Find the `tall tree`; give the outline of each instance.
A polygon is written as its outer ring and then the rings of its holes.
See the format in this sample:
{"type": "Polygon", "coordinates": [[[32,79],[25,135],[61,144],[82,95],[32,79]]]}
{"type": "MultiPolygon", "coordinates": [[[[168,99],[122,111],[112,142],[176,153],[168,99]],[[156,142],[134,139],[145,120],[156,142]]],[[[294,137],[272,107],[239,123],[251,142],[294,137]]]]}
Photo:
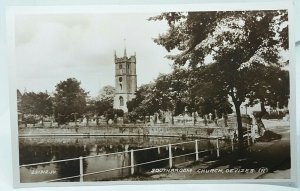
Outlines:
{"type": "Polygon", "coordinates": [[[261,133],[261,129],[266,129],[262,121],[262,117],[267,114],[265,106],[270,106],[270,107],[279,109],[280,108],[287,107],[289,98],[290,91],[289,86],[290,88],[289,81],[289,73],[287,70],[279,68],[275,66],[263,66],[258,69],[252,71],[251,74],[249,71],[248,75],[260,76],[259,79],[253,77],[250,79],[257,79],[251,83],[253,87],[251,89],[256,91],[252,91],[247,95],[248,101],[249,99],[248,105],[252,106],[256,104],[260,103],[261,108],[261,112],[255,114],[256,123],[258,124],[261,133]]]}
{"type": "Polygon", "coordinates": [[[22,98],[20,104],[20,112],[24,114],[36,114],[36,104],[35,100],[37,96],[36,97],[36,93],[32,92],[25,92],[22,96],[22,98]]]}
{"type": "Polygon", "coordinates": [[[42,123],[43,123],[44,116],[49,115],[47,116],[52,115],[53,111],[52,106],[53,108],[52,99],[48,93],[41,92],[37,93],[33,92],[26,92],[22,95],[20,105],[20,111],[21,113],[26,114],[37,115],[41,117],[42,123]]]}
{"type": "Polygon", "coordinates": [[[98,101],[96,101],[95,104],[95,112],[99,115],[101,116],[102,115],[107,111],[108,111],[108,110],[113,108],[112,102],[108,101],[100,100],[98,101]]]}
{"type": "Polygon", "coordinates": [[[136,97],[127,103],[128,111],[130,112],[134,112],[134,115],[130,115],[133,116],[144,117],[148,115],[153,115],[153,113],[158,111],[159,109],[158,99],[156,99],[155,92],[155,84],[154,83],[148,84],[147,84],[140,86],[136,93],[136,97]]]}
{"type": "Polygon", "coordinates": [[[227,94],[221,94],[220,91],[214,93],[218,99],[211,99],[212,93],[216,89],[212,87],[210,83],[205,84],[203,80],[199,81],[199,77],[196,80],[195,76],[206,76],[204,74],[186,69],[175,69],[171,74],[161,74],[155,79],[154,83],[141,86],[136,93],[136,98],[128,102],[127,104],[129,112],[134,111],[139,116],[145,116],[160,111],[172,111],[176,115],[182,114],[187,110],[188,113],[199,112],[202,114],[214,113],[217,108],[219,115],[226,110],[228,114],[232,112],[227,98],[227,94]]]}
{"type": "Polygon", "coordinates": [[[95,111],[98,115],[102,115],[108,110],[113,108],[113,104],[115,93],[115,88],[109,85],[106,85],[108,86],[104,86],[100,91],[100,94],[94,104],[95,104],[95,111]]]}
{"type": "Polygon", "coordinates": [[[223,84],[214,82],[215,81],[220,81],[220,75],[214,70],[217,70],[213,64],[209,65],[203,66],[202,67],[191,71],[190,72],[191,85],[190,86],[191,96],[193,96],[193,100],[191,102],[196,106],[200,107],[200,114],[202,115],[211,113],[215,113],[217,111],[218,116],[225,115],[232,113],[231,105],[228,100],[228,92],[223,88],[223,84]]]}
{"type": "Polygon", "coordinates": [[[63,123],[71,121],[71,120],[75,120],[75,113],[79,116],[83,114],[84,114],[86,106],[86,98],[88,93],[80,87],[80,83],[77,79],[73,78],[68,78],[67,80],[59,82],[56,86],[56,91],[54,95],[55,111],[55,115],[59,123],[63,123]]]}
{"type": "Polygon", "coordinates": [[[236,112],[238,128],[239,147],[243,148],[243,132],[240,107],[250,93],[258,90],[254,88],[251,82],[260,80],[261,76],[256,75],[252,76],[248,76],[249,73],[264,66],[275,66],[279,68],[285,64],[280,62],[280,55],[281,51],[288,48],[287,32],[287,11],[283,10],[276,10],[272,11],[237,11],[199,12],[177,13],[178,12],[163,13],[158,16],[150,18],[150,20],[167,20],[169,27],[168,31],[154,40],[156,43],[165,47],[168,52],[175,50],[180,53],[167,56],[174,61],[174,65],[180,67],[187,67],[196,70],[203,70],[208,73],[207,82],[211,82],[212,86],[224,91],[227,95],[231,97],[236,112]],[[206,65],[210,65],[210,67],[202,67],[206,65]]]}
{"type": "Polygon", "coordinates": [[[109,85],[105,86],[100,90],[100,95],[98,96],[98,100],[105,101],[107,101],[113,103],[114,98],[115,94],[115,88],[109,85]]]}

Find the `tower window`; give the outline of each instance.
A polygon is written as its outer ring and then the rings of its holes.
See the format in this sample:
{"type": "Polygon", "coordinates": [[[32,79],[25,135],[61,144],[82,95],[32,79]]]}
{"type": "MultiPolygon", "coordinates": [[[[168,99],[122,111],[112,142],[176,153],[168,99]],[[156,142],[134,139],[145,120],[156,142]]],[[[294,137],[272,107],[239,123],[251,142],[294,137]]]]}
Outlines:
{"type": "Polygon", "coordinates": [[[119,69],[122,69],[122,64],[119,64],[119,69]]]}
{"type": "Polygon", "coordinates": [[[122,84],[120,84],[120,90],[122,90],[122,84]]]}
{"type": "Polygon", "coordinates": [[[120,105],[120,106],[124,106],[124,100],[122,96],[119,97],[120,105]]]}
{"type": "Polygon", "coordinates": [[[122,77],[119,77],[119,82],[122,82],[122,77]]]}
{"type": "Polygon", "coordinates": [[[129,70],[129,64],[127,64],[127,70],[129,70]]]}

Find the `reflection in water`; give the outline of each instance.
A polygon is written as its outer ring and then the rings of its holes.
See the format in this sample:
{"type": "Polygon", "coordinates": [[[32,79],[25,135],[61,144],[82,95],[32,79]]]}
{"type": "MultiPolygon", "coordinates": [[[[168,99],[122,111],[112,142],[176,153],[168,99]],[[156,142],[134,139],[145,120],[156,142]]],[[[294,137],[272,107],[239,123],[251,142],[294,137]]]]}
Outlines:
{"type": "MultiPolygon", "coordinates": [[[[74,158],[110,153],[120,152],[161,145],[166,145],[170,143],[186,142],[179,138],[151,137],[46,137],[38,138],[20,138],[20,165],[74,158]]],[[[21,182],[35,182],[46,181],[54,179],[80,175],[79,159],[73,161],[68,161],[20,168],[21,178],[21,182]]],[[[115,154],[83,159],[83,173],[89,173],[130,166],[130,152],[115,154]]],[[[163,147],[136,151],[134,153],[134,164],[140,164],[150,161],[168,158],[168,146],[163,147]]],[[[130,168],[125,168],[108,172],[85,176],[84,181],[112,180],[125,177],[130,175],[130,168]]],[[[189,153],[195,152],[195,144],[194,142],[181,145],[177,145],[172,147],[173,156],[177,156],[189,153]]],[[[142,165],[135,167],[135,173],[142,173],[149,172],[153,168],[168,167],[168,159],[163,161],[142,165]]],[[[216,144],[216,140],[199,140],[199,151],[215,148],[216,144]]],[[[184,156],[173,159],[174,166],[187,161],[194,161],[195,155],[184,156]]],[[[62,181],[79,181],[78,177],[62,181]]],[[[205,157],[206,153],[200,153],[201,157],[205,157]]],[[[220,142],[220,146],[226,143],[220,142]]]]}

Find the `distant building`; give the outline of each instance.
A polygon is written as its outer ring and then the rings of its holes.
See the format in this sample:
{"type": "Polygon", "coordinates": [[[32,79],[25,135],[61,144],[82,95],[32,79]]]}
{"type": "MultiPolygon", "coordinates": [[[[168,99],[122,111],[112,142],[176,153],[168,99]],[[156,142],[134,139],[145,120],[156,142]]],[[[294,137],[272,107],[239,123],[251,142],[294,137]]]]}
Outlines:
{"type": "Polygon", "coordinates": [[[114,106],[112,106],[116,109],[121,109],[125,112],[128,112],[127,106],[127,102],[132,100],[135,96],[135,92],[137,91],[137,85],[136,64],[136,55],[131,56],[127,58],[126,49],[124,49],[124,53],[123,57],[118,58],[115,51],[115,89],[114,106]]]}

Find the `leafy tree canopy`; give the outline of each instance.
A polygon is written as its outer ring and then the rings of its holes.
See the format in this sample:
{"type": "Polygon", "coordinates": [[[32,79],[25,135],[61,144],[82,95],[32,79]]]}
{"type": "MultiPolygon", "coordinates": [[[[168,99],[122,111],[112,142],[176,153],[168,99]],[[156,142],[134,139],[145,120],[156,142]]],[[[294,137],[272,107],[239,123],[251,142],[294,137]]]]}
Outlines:
{"type": "MultiPolygon", "coordinates": [[[[242,125],[240,109],[241,104],[249,97],[251,104],[258,100],[264,102],[267,97],[271,104],[271,97],[266,94],[274,93],[282,82],[265,78],[266,75],[258,75],[257,71],[270,69],[270,67],[274,67],[274,71],[280,72],[288,63],[282,59],[282,52],[288,49],[288,36],[287,10],[276,10],[272,11],[227,11],[195,12],[181,13],[175,12],[163,13],[158,16],[150,18],[150,20],[166,20],[169,26],[168,30],[153,41],[162,46],[169,52],[177,52],[167,56],[174,61],[174,68],[183,67],[191,69],[193,76],[193,81],[197,83],[196,87],[202,84],[208,95],[222,98],[230,96],[235,107],[237,118],[240,147],[242,143],[242,125]],[[265,84],[263,89],[257,86],[265,84]],[[270,85],[275,82],[277,85],[270,85]]],[[[284,92],[286,98],[289,92],[284,92]]],[[[282,77],[281,80],[286,79],[282,77]]]]}
{"type": "Polygon", "coordinates": [[[52,114],[52,100],[49,94],[47,93],[41,92],[37,93],[33,92],[26,92],[21,96],[20,109],[21,113],[28,114],[41,115],[43,116],[52,114]]]}
{"type": "Polygon", "coordinates": [[[115,94],[115,88],[109,85],[105,86],[100,90],[100,95],[98,96],[98,100],[104,101],[113,102],[115,94]]]}
{"type": "Polygon", "coordinates": [[[67,80],[59,82],[56,86],[56,91],[54,95],[55,109],[55,115],[57,119],[60,123],[63,122],[68,122],[72,120],[74,120],[74,115],[75,113],[80,115],[84,114],[86,106],[86,100],[88,92],[85,92],[80,86],[81,83],[76,79],[74,78],[68,78],[67,80]]]}

